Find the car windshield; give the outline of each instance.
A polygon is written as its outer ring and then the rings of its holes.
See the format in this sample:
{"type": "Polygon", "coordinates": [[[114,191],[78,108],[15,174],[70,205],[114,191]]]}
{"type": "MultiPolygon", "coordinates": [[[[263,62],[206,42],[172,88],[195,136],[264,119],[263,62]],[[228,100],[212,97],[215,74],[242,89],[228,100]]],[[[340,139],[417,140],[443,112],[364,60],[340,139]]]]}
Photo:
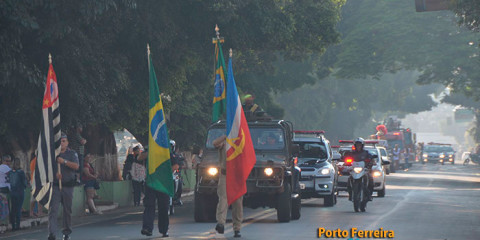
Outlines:
{"type": "Polygon", "coordinates": [[[454,151],[452,147],[448,146],[431,145],[424,147],[424,152],[452,152],[454,151]]]}
{"type": "Polygon", "coordinates": [[[300,145],[299,146],[299,152],[298,157],[301,158],[316,158],[325,159],[328,157],[327,150],[324,144],[323,143],[315,142],[295,142],[300,145]]]}
{"type": "MultiPolygon", "coordinates": [[[[255,151],[256,150],[281,150],[285,149],[285,138],[282,129],[278,128],[271,128],[251,127],[250,132],[255,151]]],[[[225,134],[225,129],[215,128],[211,128],[207,134],[206,149],[214,149],[213,141],[217,138],[225,134]]]]}

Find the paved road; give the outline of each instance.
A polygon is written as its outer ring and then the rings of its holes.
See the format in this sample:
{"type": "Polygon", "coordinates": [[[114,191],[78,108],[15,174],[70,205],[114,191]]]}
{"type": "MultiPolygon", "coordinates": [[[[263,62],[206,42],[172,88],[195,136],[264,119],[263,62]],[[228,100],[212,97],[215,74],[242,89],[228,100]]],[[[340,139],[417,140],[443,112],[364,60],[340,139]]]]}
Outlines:
{"type": "MultiPolygon", "coordinates": [[[[425,165],[415,164],[409,171],[390,174],[387,178],[387,192],[385,198],[376,198],[369,204],[365,213],[354,213],[353,205],[342,192],[335,207],[324,207],[322,199],[310,199],[302,201],[302,215],[300,220],[277,224],[276,213],[273,209],[245,209],[245,219],[242,231],[243,239],[317,239],[317,228],[323,227],[330,230],[342,229],[349,230],[354,227],[363,230],[376,230],[380,228],[395,231],[395,239],[479,239],[480,233],[480,166],[476,165],[463,166],[459,165],[439,165],[429,164],[425,165]]],[[[76,222],[72,239],[148,239],[140,234],[141,224],[141,208],[119,209],[101,216],[91,216],[75,219],[76,222]]],[[[223,238],[214,231],[215,223],[194,223],[193,218],[193,205],[190,200],[184,206],[177,208],[176,215],[171,218],[171,227],[170,234],[171,238],[186,239],[202,239],[223,238]]],[[[46,226],[41,226],[34,229],[3,235],[4,239],[46,239],[46,226]]],[[[232,238],[233,234],[230,223],[225,234],[225,238],[232,238]]],[[[156,233],[151,239],[157,239],[160,235],[156,233]]]]}

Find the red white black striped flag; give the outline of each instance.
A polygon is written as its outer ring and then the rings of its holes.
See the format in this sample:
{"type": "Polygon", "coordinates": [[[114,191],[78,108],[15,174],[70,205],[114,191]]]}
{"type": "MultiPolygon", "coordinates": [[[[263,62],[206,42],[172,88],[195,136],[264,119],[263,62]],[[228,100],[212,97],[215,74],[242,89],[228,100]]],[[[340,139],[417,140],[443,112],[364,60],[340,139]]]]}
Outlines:
{"type": "Polygon", "coordinates": [[[48,209],[52,194],[52,186],[55,176],[57,166],[56,162],[56,158],[60,153],[61,130],[60,125],[60,118],[58,94],[58,88],[56,76],[50,59],[48,74],[42,107],[42,125],[39,137],[37,149],[37,157],[33,179],[33,186],[32,193],[33,197],[48,209]]]}

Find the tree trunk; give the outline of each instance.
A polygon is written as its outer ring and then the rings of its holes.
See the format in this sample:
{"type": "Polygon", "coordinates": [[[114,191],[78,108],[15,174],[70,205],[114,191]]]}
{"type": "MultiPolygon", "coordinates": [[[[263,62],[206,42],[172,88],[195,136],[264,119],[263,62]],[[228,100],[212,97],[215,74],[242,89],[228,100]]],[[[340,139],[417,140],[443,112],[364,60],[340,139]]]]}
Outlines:
{"type": "Polygon", "coordinates": [[[119,165],[117,159],[117,151],[116,142],[114,137],[113,132],[104,125],[88,125],[82,135],[87,141],[85,148],[85,153],[90,153],[93,157],[94,164],[93,162],[94,167],[99,175],[100,179],[107,181],[114,181],[119,180],[119,165]]]}
{"type": "Polygon", "coordinates": [[[11,156],[13,160],[18,159],[18,163],[14,163],[16,164],[27,173],[30,173],[29,164],[32,158],[32,154],[34,153],[37,146],[38,136],[38,132],[37,134],[30,132],[19,132],[15,137],[7,140],[4,138],[0,145],[0,156],[3,156],[7,154],[11,156]]]}

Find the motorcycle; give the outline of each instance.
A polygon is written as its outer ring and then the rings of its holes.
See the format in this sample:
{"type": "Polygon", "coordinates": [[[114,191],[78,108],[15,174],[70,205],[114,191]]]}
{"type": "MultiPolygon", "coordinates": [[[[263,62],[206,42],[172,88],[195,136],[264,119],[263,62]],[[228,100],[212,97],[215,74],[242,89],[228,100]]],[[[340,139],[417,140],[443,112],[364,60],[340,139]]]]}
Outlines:
{"type": "Polygon", "coordinates": [[[360,211],[365,212],[366,207],[370,197],[369,195],[368,184],[369,179],[368,174],[369,169],[365,167],[365,162],[361,161],[354,161],[352,163],[349,181],[355,213],[360,211]]]}
{"type": "Polygon", "coordinates": [[[473,162],[474,163],[479,164],[480,159],[480,155],[478,154],[468,153],[468,155],[466,159],[464,161],[463,166],[468,165],[469,162],[473,162]]]}
{"type": "MultiPolygon", "coordinates": [[[[174,192],[177,193],[179,187],[180,181],[180,172],[179,170],[175,170],[172,175],[174,183],[174,192]]],[[[174,215],[174,200],[171,196],[170,198],[169,203],[169,210],[168,214],[170,215],[174,215]]]]}

